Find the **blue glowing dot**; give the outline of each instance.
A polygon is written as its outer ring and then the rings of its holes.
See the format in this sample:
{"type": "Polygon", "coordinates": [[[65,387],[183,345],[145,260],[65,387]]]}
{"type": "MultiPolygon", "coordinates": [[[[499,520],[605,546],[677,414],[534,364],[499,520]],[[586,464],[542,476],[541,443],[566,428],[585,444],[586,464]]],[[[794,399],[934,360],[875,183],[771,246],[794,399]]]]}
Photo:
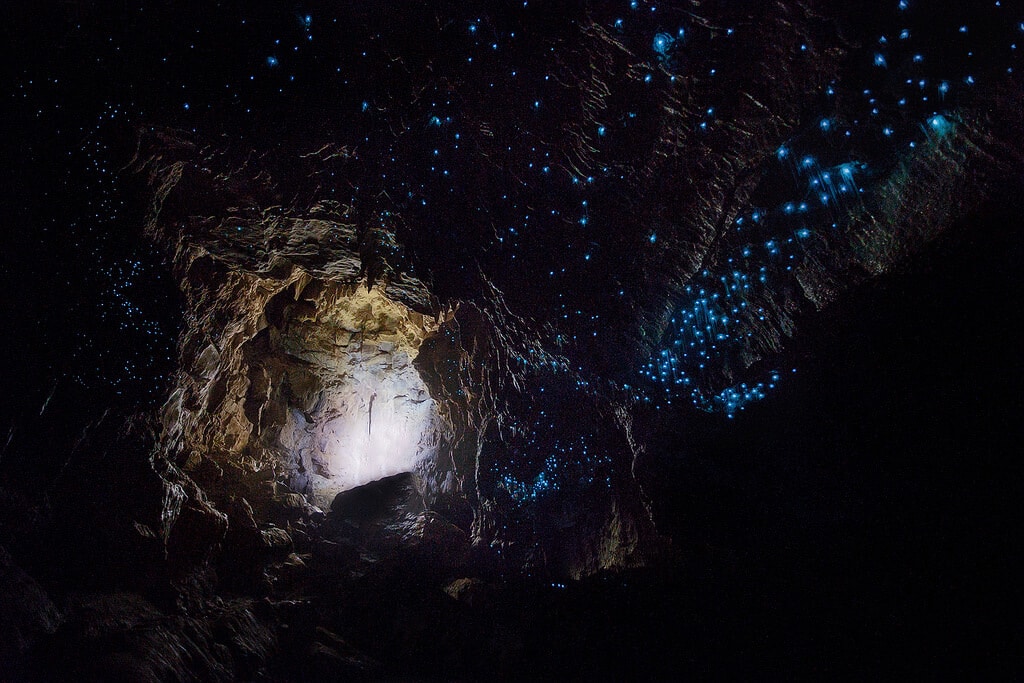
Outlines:
{"type": "Polygon", "coordinates": [[[945,116],[938,114],[933,116],[928,120],[928,124],[932,131],[941,136],[947,134],[952,130],[953,124],[945,116]]]}
{"type": "Polygon", "coordinates": [[[909,5],[908,1],[906,0],[900,0],[898,5],[898,9],[902,11],[904,11],[908,9],[909,5]]]}
{"type": "Polygon", "coordinates": [[[822,131],[826,131],[830,130],[831,126],[831,122],[828,118],[824,118],[819,122],[819,126],[822,131]]]}
{"type": "Polygon", "coordinates": [[[949,82],[944,81],[939,84],[938,89],[939,93],[943,95],[947,94],[950,88],[949,82]]]}
{"type": "Polygon", "coordinates": [[[876,53],[874,56],[874,65],[878,67],[886,67],[886,59],[884,55],[880,53],[876,53]]]}
{"type": "Polygon", "coordinates": [[[469,32],[474,34],[477,30],[477,26],[475,23],[471,23],[468,28],[469,32]]]}
{"type": "Polygon", "coordinates": [[[644,80],[645,83],[650,83],[652,80],[652,75],[649,73],[645,75],[644,80]]]}
{"type": "Polygon", "coordinates": [[[361,105],[361,109],[364,113],[365,112],[369,109],[369,105],[370,106],[368,101],[363,101],[361,105]]]}
{"type": "Polygon", "coordinates": [[[811,235],[811,231],[806,228],[802,228],[796,232],[797,237],[802,238],[807,238],[811,235]]]}
{"type": "Polygon", "coordinates": [[[781,146],[777,149],[776,154],[780,160],[786,158],[789,154],[789,150],[785,146],[781,146]]]}
{"type": "Polygon", "coordinates": [[[190,108],[190,104],[186,102],[186,103],[183,104],[183,108],[186,110],[189,110],[190,108]]]}
{"type": "MultiPolygon", "coordinates": [[[[675,39],[669,33],[659,33],[654,36],[652,43],[652,50],[659,55],[665,56],[670,50],[675,39]]],[[[682,35],[682,29],[680,29],[680,35],[682,35]]]]}
{"type": "Polygon", "coordinates": [[[604,126],[599,126],[597,131],[599,136],[604,136],[606,133],[606,127],[604,126]]]}
{"type": "Polygon", "coordinates": [[[652,233],[649,238],[649,242],[653,244],[654,243],[656,242],[657,238],[657,237],[656,233],[652,233]]]}
{"type": "Polygon", "coordinates": [[[272,68],[279,65],[279,59],[275,56],[271,55],[266,58],[266,62],[267,66],[272,68]]]}

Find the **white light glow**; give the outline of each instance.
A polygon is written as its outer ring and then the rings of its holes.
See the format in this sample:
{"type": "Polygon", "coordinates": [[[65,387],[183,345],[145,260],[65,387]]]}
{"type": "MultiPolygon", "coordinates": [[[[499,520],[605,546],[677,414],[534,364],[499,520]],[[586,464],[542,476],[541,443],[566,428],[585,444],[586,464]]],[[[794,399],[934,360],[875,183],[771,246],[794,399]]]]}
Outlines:
{"type": "Polygon", "coordinates": [[[288,358],[302,360],[302,365],[290,365],[282,382],[282,392],[289,408],[277,439],[285,462],[289,464],[288,484],[321,506],[329,506],[338,493],[395,474],[418,471],[436,456],[440,419],[434,402],[414,363],[423,339],[436,330],[437,319],[430,319],[386,298],[378,288],[326,289],[318,296],[316,325],[295,326],[294,335],[281,341],[288,358]]]}
{"type": "Polygon", "coordinates": [[[424,443],[434,414],[433,405],[416,371],[411,366],[384,378],[369,375],[349,385],[351,392],[338,396],[338,416],[324,424],[322,444],[333,488],[339,491],[348,489],[395,474],[412,471],[425,454],[428,444],[424,443]]]}

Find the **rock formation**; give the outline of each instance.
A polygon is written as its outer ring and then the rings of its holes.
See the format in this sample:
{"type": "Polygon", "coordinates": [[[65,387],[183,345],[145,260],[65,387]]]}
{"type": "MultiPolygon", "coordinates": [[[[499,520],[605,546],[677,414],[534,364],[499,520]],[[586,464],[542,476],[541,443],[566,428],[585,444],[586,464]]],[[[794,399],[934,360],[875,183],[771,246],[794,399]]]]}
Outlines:
{"type": "MultiPolygon", "coordinates": [[[[927,62],[918,51],[971,32],[943,16],[883,27],[834,2],[803,0],[771,3],[674,3],[626,10],[583,1],[527,17],[496,9],[479,18],[409,2],[387,23],[366,7],[338,9],[330,47],[309,68],[341,62],[326,91],[268,109],[244,128],[228,115],[192,129],[169,114],[151,114],[119,139],[134,145],[122,182],[133,190],[134,230],[167,261],[181,309],[173,373],[157,410],[110,409],[84,427],[74,421],[76,396],[56,381],[37,414],[13,418],[0,455],[0,592],[0,673],[16,680],[56,679],[73,670],[87,680],[320,680],[422,676],[552,678],[563,658],[580,660],[567,677],[625,675],[654,651],[663,658],[683,636],[742,669],[747,625],[724,618],[710,630],[674,610],[742,610],[762,567],[775,561],[773,539],[752,541],[750,551],[684,531],[712,509],[739,538],[757,535],[729,517],[752,501],[694,511],[676,499],[703,488],[742,496],[758,469],[740,453],[692,456],[691,449],[714,442],[740,413],[786,387],[804,326],[819,329],[863,288],[880,287],[924,258],[944,259],[1019,193],[1024,164],[1019,122],[1024,100],[1014,58],[965,43],[964,55],[927,62]],[[701,587],[741,576],[720,595],[701,587]],[[611,671],[603,643],[623,657],[611,671]],[[686,599],[663,599],[684,584],[686,599]],[[651,624],[673,622],[669,637],[651,624]]],[[[842,524],[815,510],[790,525],[821,524],[828,544],[842,524]]],[[[992,21],[984,36],[1016,41],[1012,23],[992,21]]],[[[297,26],[310,43],[315,15],[300,14],[297,26]]],[[[859,506],[839,483],[835,510],[859,506]]],[[[275,75],[282,58],[273,53],[260,64],[275,75]]],[[[904,21],[902,1],[885,22],[904,21]]]]}

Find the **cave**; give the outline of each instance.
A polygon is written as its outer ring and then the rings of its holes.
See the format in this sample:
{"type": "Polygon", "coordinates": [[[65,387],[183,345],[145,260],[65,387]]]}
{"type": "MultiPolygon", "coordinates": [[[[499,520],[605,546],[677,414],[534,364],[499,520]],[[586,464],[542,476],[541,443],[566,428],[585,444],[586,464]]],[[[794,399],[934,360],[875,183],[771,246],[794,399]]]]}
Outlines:
{"type": "Polygon", "coordinates": [[[0,681],[668,680],[682,678],[1020,678],[1024,673],[1022,612],[1022,371],[1016,304],[1024,294],[1023,9],[1016,3],[880,1],[463,3],[226,3],[68,0],[0,7],[11,53],[0,275],[0,681]]]}

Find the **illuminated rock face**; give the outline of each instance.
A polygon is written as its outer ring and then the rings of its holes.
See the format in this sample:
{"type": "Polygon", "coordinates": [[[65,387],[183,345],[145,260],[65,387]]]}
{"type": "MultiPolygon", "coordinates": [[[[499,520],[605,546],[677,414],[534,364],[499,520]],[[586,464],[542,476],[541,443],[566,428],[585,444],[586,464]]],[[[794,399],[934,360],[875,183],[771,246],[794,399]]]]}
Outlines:
{"type": "Polygon", "coordinates": [[[416,470],[418,464],[436,456],[438,419],[436,405],[413,363],[424,335],[434,326],[428,319],[386,298],[378,291],[362,288],[332,296],[322,316],[292,325],[280,341],[280,352],[314,370],[286,371],[289,403],[277,442],[290,469],[289,477],[295,488],[312,496],[320,505],[328,504],[336,493],[391,475],[416,470]]]}
{"type": "MultiPolygon", "coordinates": [[[[438,482],[454,480],[433,465],[445,422],[438,417],[437,405],[414,363],[424,340],[435,334],[447,314],[431,312],[421,286],[412,279],[368,287],[351,226],[336,220],[247,221],[235,216],[225,219],[235,233],[231,242],[217,239],[222,226],[195,217],[150,226],[156,237],[177,244],[176,272],[191,315],[183,332],[176,385],[162,411],[162,449],[222,501],[242,496],[267,515],[287,497],[302,493],[311,504],[326,508],[336,493],[395,473],[415,472],[425,488],[442,489],[438,482]],[[312,243],[323,245],[316,255],[309,251],[312,243]],[[264,248],[270,240],[278,243],[272,251],[264,248]]],[[[179,189],[189,182],[172,173],[166,183],[179,189]]]]}
{"type": "Polygon", "coordinates": [[[281,435],[282,444],[293,447],[304,463],[310,461],[321,463],[326,474],[326,482],[311,478],[309,488],[319,499],[326,490],[327,495],[391,475],[414,470],[417,463],[430,455],[429,430],[435,411],[424,385],[407,360],[399,360],[404,366],[395,369],[391,376],[380,377],[379,370],[392,370],[389,360],[378,358],[366,361],[356,358],[349,361],[352,366],[351,382],[339,388],[336,395],[332,392],[323,411],[313,415],[314,422],[310,425],[299,410],[291,410],[281,435]]]}
{"type": "Polygon", "coordinates": [[[186,272],[202,275],[201,283],[186,279],[186,293],[213,303],[186,333],[179,384],[163,411],[164,445],[190,470],[227,470],[242,479],[272,478],[272,490],[251,491],[257,506],[268,493],[271,499],[289,491],[304,494],[311,503],[325,508],[337,493],[396,473],[415,472],[435,459],[441,426],[435,402],[414,364],[422,341],[437,330],[438,320],[388,298],[379,288],[323,282],[294,267],[283,278],[236,273],[210,278],[210,271],[222,267],[197,250],[186,272]],[[223,326],[221,336],[196,353],[197,343],[218,320],[223,326]]]}

